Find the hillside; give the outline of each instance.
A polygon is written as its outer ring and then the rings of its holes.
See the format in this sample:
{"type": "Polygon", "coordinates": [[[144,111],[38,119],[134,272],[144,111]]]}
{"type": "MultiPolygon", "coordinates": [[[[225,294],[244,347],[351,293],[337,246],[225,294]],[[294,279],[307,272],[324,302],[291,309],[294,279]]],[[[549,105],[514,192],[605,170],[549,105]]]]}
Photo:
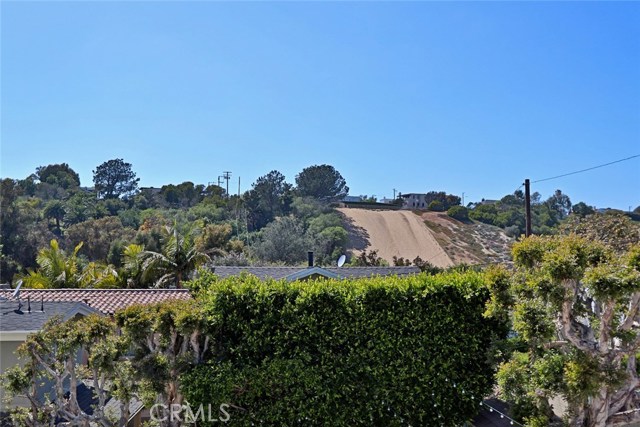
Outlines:
{"type": "Polygon", "coordinates": [[[430,212],[416,213],[404,210],[398,211],[372,210],[347,208],[337,209],[343,215],[349,235],[349,249],[356,254],[364,250],[378,250],[378,255],[392,264],[393,256],[413,260],[417,255],[438,267],[447,267],[461,263],[480,264],[509,260],[509,248],[511,240],[499,228],[476,222],[463,223],[448,217],[445,213],[430,212]]]}

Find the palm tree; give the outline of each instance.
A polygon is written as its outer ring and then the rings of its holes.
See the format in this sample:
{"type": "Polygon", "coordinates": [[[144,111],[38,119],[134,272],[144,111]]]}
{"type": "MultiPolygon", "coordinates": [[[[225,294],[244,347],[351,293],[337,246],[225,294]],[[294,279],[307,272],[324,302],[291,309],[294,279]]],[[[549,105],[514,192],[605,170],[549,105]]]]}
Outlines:
{"type": "Polygon", "coordinates": [[[153,276],[156,287],[168,287],[173,285],[179,289],[183,280],[189,276],[199,266],[211,260],[207,255],[197,250],[194,240],[191,234],[181,235],[178,231],[174,223],[174,227],[166,227],[166,240],[162,249],[162,253],[150,251],[144,251],[142,256],[144,257],[142,278],[144,282],[153,276]]]}
{"type": "Polygon", "coordinates": [[[118,274],[114,266],[95,262],[89,262],[83,269],[79,277],[79,283],[82,288],[103,288],[107,289],[120,287],[119,278],[118,274]]]}
{"type": "Polygon", "coordinates": [[[123,249],[123,265],[121,271],[121,275],[123,283],[127,288],[147,288],[149,284],[149,280],[143,280],[149,278],[153,274],[145,274],[144,267],[147,255],[142,245],[134,244],[130,244],[123,249]]]}
{"type": "Polygon", "coordinates": [[[67,256],[64,251],[60,248],[57,240],[51,240],[49,248],[44,248],[40,250],[36,258],[37,263],[39,267],[36,271],[29,270],[27,274],[21,278],[26,287],[37,288],[72,288],[78,286],[80,278],[80,271],[79,260],[77,255],[82,246],[82,242],[75,247],[71,255],[67,256]]]}
{"type": "Polygon", "coordinates": [[[61,228],[60,223],[64,218],[66,211],[64,206],[62,202],[58,200],[52,200],[46,205],[43,211],[43,216],[48,219],[54,219],[56,228],[56,235],[59,236],[61,235],[61,228]]]}

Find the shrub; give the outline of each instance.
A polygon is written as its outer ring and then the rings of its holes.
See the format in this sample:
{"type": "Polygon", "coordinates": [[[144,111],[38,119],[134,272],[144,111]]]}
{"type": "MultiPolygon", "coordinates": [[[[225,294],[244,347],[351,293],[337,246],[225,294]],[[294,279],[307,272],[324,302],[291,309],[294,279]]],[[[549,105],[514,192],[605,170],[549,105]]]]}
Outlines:
{"type": "Polygon", "coordinates": [[[262,425],[323,426],[461,425],[478,413],[480,398],[491,392],[493,368],[489,350],[496,335],[506,335],[506,328],[496,320],[482,316],[489,295],[481,273],[453,273],[433,276],[424,274],[407,278],[376,278],[356,280],[329,280],[302,282],[269,281],[263,282],[252,276],[216,281],[213,275],[202,275],[194,286],[205,290],[201,292],[216,349],[209,361],[185,375],[181,382],[186,399],[192,406],[230,404],[230,426],[262,425]]]}
{"type": "Polygon", "coordinates": [[[455,219],[462,221],[468,221],[469,219],[469,213],[467,208],[462,206],[454,206],[450,208],[449,208],[447,212],[447,215],[455,219]]]}
{"type": "Polygon", "coordinates": [[[491,225],[495,225],[496,220],[498,212],[494,205],[478,205],[469,212],[469,217],[473,219],[491,225]]]}
{"type": "Polygon", "coordinates": [[[436,199],[428,204],[428,210],[433,211],[441,212],[445,210],[444,204],[436,199]]]}

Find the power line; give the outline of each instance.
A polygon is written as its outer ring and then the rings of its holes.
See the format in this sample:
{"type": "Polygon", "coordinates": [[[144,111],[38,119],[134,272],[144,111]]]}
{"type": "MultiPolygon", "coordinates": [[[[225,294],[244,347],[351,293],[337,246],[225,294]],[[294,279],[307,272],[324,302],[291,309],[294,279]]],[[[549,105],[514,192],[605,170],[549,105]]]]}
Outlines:
{"type": "Polygon", "coordinates": [[[640,154],[625,158],[614,161],[596,166],[580,170],[543,179],[532,181],[532,183],[537,183],[551,180],[559,178],[577,174],[589,171],[607,166],[636,158],[640,157],[640,154]]]}

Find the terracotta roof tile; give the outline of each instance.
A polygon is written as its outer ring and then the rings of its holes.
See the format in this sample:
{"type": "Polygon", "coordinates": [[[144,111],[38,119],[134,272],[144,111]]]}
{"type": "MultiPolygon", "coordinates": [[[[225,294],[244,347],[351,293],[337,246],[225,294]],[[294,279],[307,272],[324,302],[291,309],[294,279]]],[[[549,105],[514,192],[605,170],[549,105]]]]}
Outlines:
{"type": "MultiPolygon", "coordinates": [[[[116,310],[127,307],[134,304],[151,304],[168,300],[186,300],[192,297],[187,289],[26,289],[22,288],[20,292],[20,298],[26,300],[29,296],[33,304],[42,300],[46,302],[53,301],[83,302],[93,308],[107,314],[113,314],[116,310]]],[[[0,298],[6,298],[10,300],[13,290],[0,290],[0,298]]]]}

